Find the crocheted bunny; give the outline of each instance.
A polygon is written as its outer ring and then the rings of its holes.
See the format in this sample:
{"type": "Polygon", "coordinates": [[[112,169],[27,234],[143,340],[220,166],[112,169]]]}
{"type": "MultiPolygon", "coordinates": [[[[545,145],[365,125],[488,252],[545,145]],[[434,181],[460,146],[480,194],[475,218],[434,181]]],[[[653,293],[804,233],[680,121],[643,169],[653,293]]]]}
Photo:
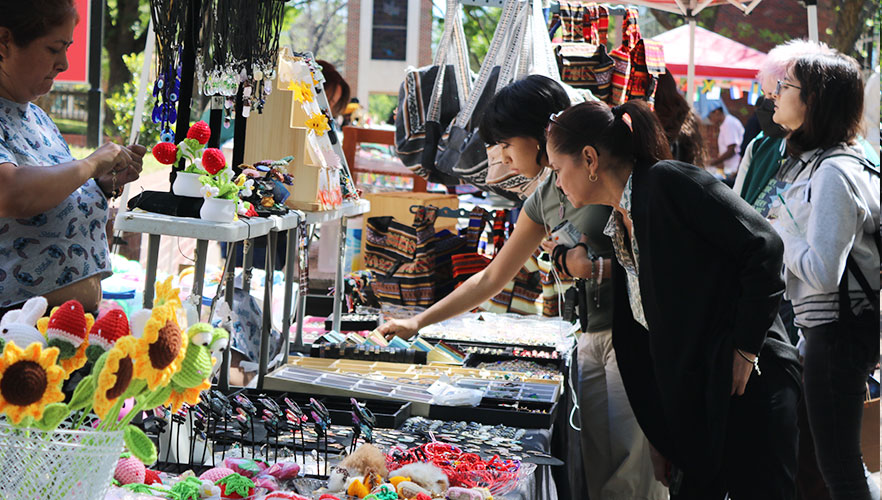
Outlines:
{"type": "Polygon", "coordinates": [[[32,298],[25,302],[21,309],[7,312],[0,320],[0,350],[4,347],[6,342],[13,342],[23,350],[32,343],[40,343],[44,348],[48,346],[46,339],[35,326],[38,320],[46,311],[48,304],[44,297],[39,296],[32,298]]]}

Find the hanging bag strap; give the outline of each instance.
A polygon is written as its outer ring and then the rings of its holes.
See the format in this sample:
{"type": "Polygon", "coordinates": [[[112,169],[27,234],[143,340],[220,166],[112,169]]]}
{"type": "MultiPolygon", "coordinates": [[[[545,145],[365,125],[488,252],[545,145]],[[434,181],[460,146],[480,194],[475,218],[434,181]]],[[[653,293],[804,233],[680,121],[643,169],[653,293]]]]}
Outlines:
{"type": "Polygon", "coordinates": [[[465,108],[461,109],[451,126],[464,128],[469,121],[487,84],[498,56],[503,47],[503,43],[507,37],[514,22],[518,11],[518,7],[522,4],[523,0],[506,0],[503,11],[484,61],[475,83],[471,91],[465,108]]]}
{"type": "Polygon", "coordinates": [[[465,102],[470,92],[471,82],[467,60],[468,51],[461,19],[461,6],[458,0],[448,0],[445,18],[445,26],[433,64],[439,69],[434,84],[425,120],[435,122],[439,121],[441,110],[441,96],[444,91],[444,83],[447,65],[452,64],[455,73],[456,89],[460,102],[465,102]]]}

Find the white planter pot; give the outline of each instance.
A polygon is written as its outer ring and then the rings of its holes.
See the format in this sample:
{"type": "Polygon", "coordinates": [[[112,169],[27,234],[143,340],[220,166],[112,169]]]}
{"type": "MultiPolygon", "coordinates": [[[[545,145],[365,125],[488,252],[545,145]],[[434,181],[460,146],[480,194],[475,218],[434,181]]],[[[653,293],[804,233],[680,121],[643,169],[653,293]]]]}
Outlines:
{"type": "Polygon", "coordinates": [[[179,196],[201,198],[202,196],[201,190],[202,186],[200,179],[201,175],[192,173],[178,172],[172,187],[173,187],[173,193],[179,196]]]}
{"type": "Polygon", "coordinates": [[[236,204],[235,200],[211,198],[206,198],[200,212],[201,219],[210,221],[226,223],[234,220],[236,213],[236,204]]]}

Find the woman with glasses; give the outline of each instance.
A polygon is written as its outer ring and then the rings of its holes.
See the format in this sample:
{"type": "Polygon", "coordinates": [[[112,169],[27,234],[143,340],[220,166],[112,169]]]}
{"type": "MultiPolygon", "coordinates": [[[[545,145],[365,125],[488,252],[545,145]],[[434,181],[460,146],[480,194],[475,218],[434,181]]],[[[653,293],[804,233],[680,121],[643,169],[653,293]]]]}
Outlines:
{"type": "Polygon", "coordinates": [[[796,406],[799,395],[799,371],[795,350],[787,341],[776,311],[784,288],[781,278],[782,246],[780,238],[764,218],[704,169],[672,160],[662,126],[644,102],[632,101],[612,109],[600,103],[584,103],[570,108],[552,122],[547,133],[548,158],[558,184],[574,207],[602,205],[613,208],[603,231],[612,239],[615,248],[613,341],[621,373],[636,418],[655,450],[652,458],[656,477],[669,487],[672,499],[721,500],[728,494],[733,499],[793,499],[797,452],[796,406]]]}
{"type": "Polygon", "coordinates": [[[819,466],[833,500],[878,498],[879,489],[864,467],[859,443],[866,379],[879,361],[879,211],[880,185],[878,172],[854,146],[863,113],[863,86],[859,67],[853,59],[840,55],[811,55],[798,58],[776,85],[774,121],[787,131],[787,159],[776,177],[777,187],[768,216],[784,242],[786,295],[794,305],[795,323],[805,340],[804,375],[806,406],[819,466]]]}
{"type": "Polygon", "coordinates": [[[498,158],[514,171],[530,178],[548,176],[527,200],[510,239],[486,269],[473,276],[445,298],[425,311],[409,319],[389,321],[379,328],[383,334],[409,338],[421,328],[471,310],[493,297],[511,280],[539,245],[550,251],[549,234],[562,220],[569,220],[583,236],[580,245],[562,254],[559,260],[570,273],[589,279],[586,302],[588,311],[584,331],[578,342],[580,433],[583,467],[590,499],[624,499],[659,500],[667,498],[664,487],[654,479],[648,444],[635,419],[626,396],[613,349],[611,328],[613,311],[611,263],[613,257],[612,242],[602,232],[611,209],[601,206],[587,206],[576,209],[566,201],[556,187],[554,178],[547,175],[548,158],[545,145],[545,131],[551,113],[559,113],[571,105],[566,93],[558,83],[546,77],[531,75],[502,89],[488,105],[479,129],[485,142],[500,149],[498,158]],[[588,258],[589,247],[594,261],[588,258]]]}

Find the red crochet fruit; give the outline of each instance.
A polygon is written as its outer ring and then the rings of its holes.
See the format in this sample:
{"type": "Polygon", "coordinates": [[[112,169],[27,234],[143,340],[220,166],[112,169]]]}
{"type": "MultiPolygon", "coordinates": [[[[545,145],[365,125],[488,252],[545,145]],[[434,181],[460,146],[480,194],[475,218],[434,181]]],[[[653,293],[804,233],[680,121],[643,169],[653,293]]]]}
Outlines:
{"type": "Polygon", "coordinates": [[[211,131],[209,125],[205,122],[200,120],[194,124],[190,127],[187,134],[187,138],[197,140],[200,144],[205,145],[208,141],[211,135],[211,131]]]}
{"type": "Polygon", "coordinates": [[[177,147],[175,144],[168,142],[159,142],[152,149],[153,157],[162,164],[171,165],[175,163],[177,159],[177,147]]]}
{"type": "Polygon", "coordinates": [[[208,148],[204,150],[202,158],[202,165],[205,170],[212,175],[217,173],[224,169],[226,165],[226,161],[221,150],[214,148],[208,148]]]}
{"type": "Polygon", "coordinates": [[[145,474],[144,484],[150,485],[153,484],[162,484],[161,481],[160,476],[158,472],[150,469],[146,469],[145,474]]]}

